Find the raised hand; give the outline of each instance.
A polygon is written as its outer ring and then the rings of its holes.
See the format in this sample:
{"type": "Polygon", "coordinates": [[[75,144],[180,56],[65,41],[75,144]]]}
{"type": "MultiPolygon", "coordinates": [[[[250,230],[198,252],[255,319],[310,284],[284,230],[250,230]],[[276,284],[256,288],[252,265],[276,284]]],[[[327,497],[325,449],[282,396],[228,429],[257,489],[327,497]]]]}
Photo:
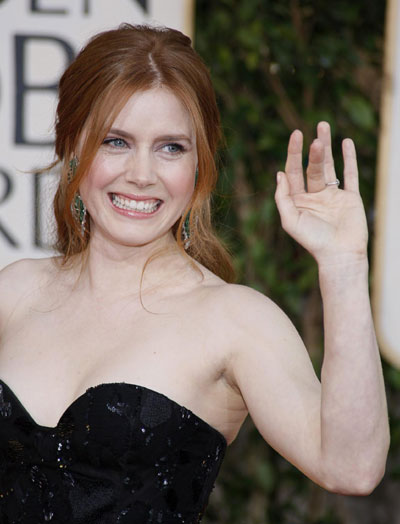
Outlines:
{"type": "Polygon", "coordinates": [[[307,190],[303,174],[302,159],[303,136],[299,130],[295,130],[290,136],[285,172],[279,172],[277,176],[278,183],[275,195],[283,229],[312,254],[319,264],[341,264],[348,259],[365,257],[368,235],[365,213],[358,186],[358,173],[355,148],[352,139],[345,139],[342,144],[344,164],[344,189],[339,189],[332,156],[330,126],[325,122],[320,122],[317,127],[317,137],[310,146],[309,163],[306,173],[307,190]]]}

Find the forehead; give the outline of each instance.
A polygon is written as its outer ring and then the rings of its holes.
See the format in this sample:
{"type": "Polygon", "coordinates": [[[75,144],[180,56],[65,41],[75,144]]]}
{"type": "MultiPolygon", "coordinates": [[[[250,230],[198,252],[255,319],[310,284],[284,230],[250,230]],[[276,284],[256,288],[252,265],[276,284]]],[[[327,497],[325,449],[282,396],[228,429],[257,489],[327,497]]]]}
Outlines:
{"type": "Polygon", "coordinates": [[[194,138],[194,129],[191,117],[188,110],[174,93],[168,88],[162,86],[149,90],[136,92],[131,96],[114,121],[112,127],[122,128],[132,132],[156,132],[176,134],[177,133],[184,133],[194,138]]]}

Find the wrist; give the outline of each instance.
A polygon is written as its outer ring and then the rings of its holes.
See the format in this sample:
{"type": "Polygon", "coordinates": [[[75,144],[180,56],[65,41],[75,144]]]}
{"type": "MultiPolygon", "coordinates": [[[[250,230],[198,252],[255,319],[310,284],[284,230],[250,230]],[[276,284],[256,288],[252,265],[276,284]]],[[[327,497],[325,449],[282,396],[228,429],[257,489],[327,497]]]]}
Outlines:
{"type": "Polygon", "coordinates": [[[365,268],[368,271],[369,266],[367,252],[330,254],[330,256],[323,257],[317,260],[318,269],[320,273],[328,272],[326,273],[349,271],[360,271],[365,268]]]}
{"type": "Polygon", "coordinates": [[[336,285],[341,284],[347,286],[355,285],[357,282],[364,283],[368,286],[368,279],[369,265],[367,255],[359,256],[341,255],[343,256],[331,257],[329,261],[319,262],[318,265],[318,271],[321,290],[327,285],[332,284],[336,285]]]}

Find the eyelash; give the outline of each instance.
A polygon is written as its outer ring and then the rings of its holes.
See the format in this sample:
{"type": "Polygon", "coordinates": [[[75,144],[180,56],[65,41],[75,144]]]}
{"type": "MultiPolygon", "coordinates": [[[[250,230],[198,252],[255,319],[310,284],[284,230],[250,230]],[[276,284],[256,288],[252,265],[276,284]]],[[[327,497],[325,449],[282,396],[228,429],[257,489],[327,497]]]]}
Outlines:
{"type": "Polygon", "coordinates": [[[125,141],[121,138],[108,138],[103,141],[104,146],[105,145],[112,145],[117,148],[121,148],[121,146],[117,146],[114,144],[111,143],[118,141],[122,142],[125,147],[127,145],[125,141]]]}
{"type": "Polygon", "coordinates": [[[182,145],[178,143],[167,143],[169,144],[165,144],[162,149],[165,147],[173,147],[177,149],[173,154],[176,154],[181,153],[185,151],[185,147],[182,145]]]}
{"type": "MultiPolygon", "coordinates": [[[[103,142],[104,145],[110,145],[113,147],[122,149],[122,145],[124,146],[124,147],[128,145],[124,139],[115,137],[116,138],[106,138],[103,142]],[[116,147],[115,142],[119,141],[123,144],[118,146],[117,145],[116,147]]],[[[181,144],[177,143],[167,143],[160,148],[163,149],[166,147],[172,147],[176,148],[176,151],[172,152],[172,154],[177,154],[182,153],[186,151],[185,147],[181,144]]]]}

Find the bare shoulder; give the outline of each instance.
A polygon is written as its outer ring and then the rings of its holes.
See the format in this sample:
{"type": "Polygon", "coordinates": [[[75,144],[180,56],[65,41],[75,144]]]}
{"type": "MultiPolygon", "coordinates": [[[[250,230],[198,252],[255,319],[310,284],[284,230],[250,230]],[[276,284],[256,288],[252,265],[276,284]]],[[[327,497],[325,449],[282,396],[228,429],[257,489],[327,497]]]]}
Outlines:
{"type": "Polygon", "coordinates": [[[57,270],[57,265],[54,258],[43,258],[41,259],[23,259],[10,264],[0,271],[0,330],[4,321],[11,313],[22,299],[46,283],[54,275],[57,270]]]}
{"type": "Polygon", "coordinates": [[[244,335],[251,332],[253,336],[257,333],[263,333],[263,336],[282,336],[289,330],[295,332],[296,331],[290,320],[281,308],[267,296],[245,285],[231,284],[221,281],[219,282],[215,281],[212,292],[210,297],[215,304],[215,308],[220,312],[225,324],[230,323],[237,336],[240,332],[244,335]]]}
{"type": "Polygon", "coordinates": [[[227,283],[209,271],[202,267],[203,278],[200,295],[196,295],[196,305],[202,302],[200,296],[204,298],[203,303],[209,328],[213,328],[214,334],[221,333],[230,349],[232,354],[247,353],[253,348],[257,349],[262,346],[266,350],[276,351],[276,349],[289,345],[295,347],[303,344],[294,325],[285,313],[275,302],[265,295],[245,285],[227,283]]]}
{"type": "Polygon", "coordinates": [[[292,322],[280,307],[265,295],[247,286],[214,281],[207,298],[207,308],[208,330],[212,326],[215,338],[224,342],[229,359],[229,363],[226,368],[225,379],[245,396],[252,376],[261,373],[264,377],[281,376],[281,370],[285,368],[285,376],[297,376],[299,370],[306,371],[307,376],[311,376],[313,372],[308,355],[300,336],[292,322]]]}
{"type": "Polygon", "coordinates": [[[24,287],[30,282],[35,281],[41,276],[48,275],[50,271],[53,272],[56,267],[54,256],[49,258],[31,259],[22,259],[12,263],[0,270],[0,290],[11,285],[15,288],[24,287]]]}

